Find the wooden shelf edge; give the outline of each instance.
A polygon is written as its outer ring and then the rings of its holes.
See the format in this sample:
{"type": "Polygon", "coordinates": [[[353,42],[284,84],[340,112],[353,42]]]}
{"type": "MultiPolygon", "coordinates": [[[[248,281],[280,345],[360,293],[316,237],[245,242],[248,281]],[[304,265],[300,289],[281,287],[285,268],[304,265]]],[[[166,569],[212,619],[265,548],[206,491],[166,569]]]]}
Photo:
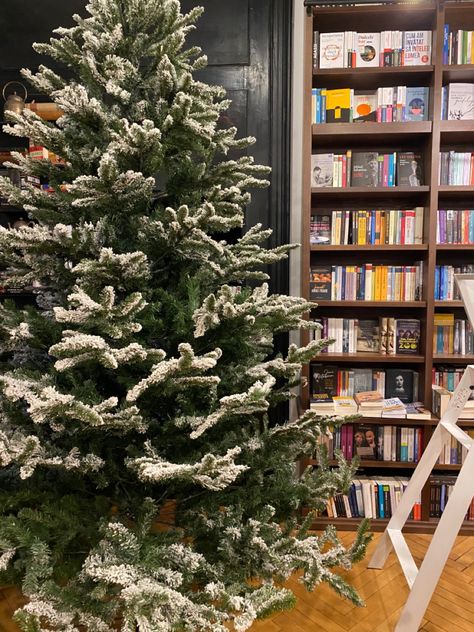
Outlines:
{"type": "MultiPolygon", "coordinates": [[[[400,74],[425,74],[434,72],[434,65],[417,65],[415,66],[387,66],[383,67],[379,66],[366,67],[362,68],[321,68],[313,69],[313,76],[318,77],[343,75],[348,76],[352,75],[365,76],[370,76],[400,74]]],[[[387,10],[387,5],[385,5],[383,10],[387,10]]]]}
{"type": "Polygon", "coordinates": [[[459,300],[435,300],[434,302],[434,306],[437,307],[449,308],[460,307],[464,307],[463,301],[459,300]]]}
{"type": "Polygon", "coordinates": [[[425,357],[421,355],[405,355],[401,354],[393,355],[383,355],[376,353],[344,353],[329,352],[325,353],[322,353],[316,357],[317,362],[364,362],[387,363],[425,363],[425,357]]]}
{"type": "MultiPolygon", "coordinates": [[[[317,530],[325,529],[329,525],[333,525],[337,527],[339,531],[347,530],[348,531],[356,531],[360,524],[363,518],[330,518],[322,516],[315,518],[312,524],[312,529],[317,530]]],[[[439,519],[431,519],[427,521],[420,521],[408,520],[403,528],[403,532],[408,533],[417,533],[424,534],[433,533],[438,525],[439,519]]],[[[371,531],[376,532],[384,531],[388,523],[388,519],[370,519],[371,531]]],[[[460,535],[474,535],[474,521],[464,521],[460,531],[460,535]]]]}
{"type": "Polygon", "coordinates": [[[369,308],[373,307],[402,308],[426,308],[426,301],[353,301],[349,301],[341,300],[343,301],[320,300],[314,299],[314,301],[317,305],[317,307],[360,307],[369,308]]]}
{"type": "MultiPolygon", "coordinates": [[[[402,252],[425,251],[429,248],[427,244],[411,244],[413,245],[405,244],[386,244],[380,245],[370,244],[364,245],[356,244],[334,245],[318,245],[312,244],[310,247],[311,252],[331,252],[362,251],[364,252],[368,250],[373,251],[400,251],[402,252]]],[[[474,250],[474,243],[472,247],[474,250]]]]}
{"type": "Polygon", "coordinates": [[[312,124],[312,131],[313,139],[322,136],[349,135],[356,136],[385,135],[392,135],[430,134],[432,130],[432,121],[409,121],[405,122],[392,122],[388,123],[372,122],[326,123],[312,124]]]}
{"type": "MultiPolygon", "coordinates": [[[[343,193],[350,194],[361,194],[373,197],[383,195],[385,196],[401,194],[409,194],[414,195],[418,193],[428,193],[431,188],[427,185],[420,186],[415,186],[411,187],[407,186],[381,187],[313,187],[311,190],[312,195],[339,195],[343,193]]],[[[447,188],[450,190],[455,189],[456,191],[461,188],[465,190],[465,188],[474,190],[474,187],[456,187],[452,186],[447,188]]]]}

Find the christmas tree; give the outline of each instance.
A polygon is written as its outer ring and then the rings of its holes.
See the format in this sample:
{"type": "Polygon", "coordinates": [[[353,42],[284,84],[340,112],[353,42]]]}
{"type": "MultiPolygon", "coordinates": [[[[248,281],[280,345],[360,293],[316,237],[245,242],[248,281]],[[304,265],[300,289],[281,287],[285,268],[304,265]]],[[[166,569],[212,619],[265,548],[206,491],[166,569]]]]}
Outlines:
{"type": "Polygon", "coordinates": [[[194,80],[193,73],[207,64],[199,49],[185,47],[185,38],[202,11],[199,7],[182,16],[178,0],[90,0],[87,19],[76,15],[73,28],[60,28],[49,44],[34,45],[68,70],[61,74],[45,67],[23,75],[37,90],[51,98],[64,112],[55,124],[30,111],[10,115],[5,131],[47,148],[63,160],[59,163],[14,152],[11,165],[23,178],[22,188],[2,177],[0,191],[9,203],[27,210],[33,225],[0,230],[0,254],[7,285],[34,289],[35,305],[20,307],[8,300],[1,306],[2,366],[0,374],[0,585],[19,585],[28,602],[14,616],[24,630],[164,631],[247,630],[255,619],[292,605],[294,597],[281,583],[298,569],[308,590],[323,581],[358,604],[358,595],[335,571],[363,557],[368,538],[364,525],[346,550],[331,527],[321,536],[309,532],[314,510],[323,509],[328,498],[349,485],[354,468],[343,461],[331,471],[321,453],[322,467],[294,477],[295,461],[313,451],[332,420],[307,412],[283,425],[272,421],[272,410],[289,399],[300,379],[301,365],[316,355],[324,342],[300,348],[291,345],[285,358],[274,352],[274,335],[311,326],[304,317],[312,305],[300,298],[269,294],[264,268],[287,257],[290,247],[264,248],[270,232],[257,225],[237,239],[224,238],[242,227],[252,188],[266,186],[268,170],[243,152],[253,141],[219,125],[219,116],[229,105],[223,89],[194,80]],[[37,189],[29,176],[39,177],[50,186],[37,189]],[[311,512],[301,520],[303,506],[311,512]]]}

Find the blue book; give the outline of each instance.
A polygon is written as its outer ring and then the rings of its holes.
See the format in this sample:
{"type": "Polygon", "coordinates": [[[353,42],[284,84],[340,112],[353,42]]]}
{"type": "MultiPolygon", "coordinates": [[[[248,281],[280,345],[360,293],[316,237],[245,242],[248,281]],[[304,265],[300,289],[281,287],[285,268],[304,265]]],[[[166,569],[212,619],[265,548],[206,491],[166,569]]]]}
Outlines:
{"type": "Polygon", "coordinates": [[[446,493],[447,489],[446,488],[446,484],[442,484],[441,487],[440,502],[440,506],[441,514],[444,510],[446,505],[446,493]]]}
{"type": "Polygon", "coordinates": [[[378,492],[379,516],[381,518],[385,518],[384,496],[384,493],[383,484],[378,483],[378,492]]]}
{"type": "Polygon", "coordinates": [[[406,92],[406,102],[405,121],[423,121],[428,120],[429,102],[429,87],[407,87],[406,92]]]}
{"type": "Polygon", "coordinates": [[[393,153],[389,154],[388,171],[388,186],[391,187],[395,186],[395,155],[396,154],[393,153]]]}
{"type": "Polygon", "coordinates": [[[434,300],[439,300],[439,266],[436,266],[435,269],[435,291],[434,300]]]}
{"type": "Polygon", "coordinates": [[[448,65],[449,63],[449,25],[445,23],[444,27],[443,40],[443,65],[448,65]]]}

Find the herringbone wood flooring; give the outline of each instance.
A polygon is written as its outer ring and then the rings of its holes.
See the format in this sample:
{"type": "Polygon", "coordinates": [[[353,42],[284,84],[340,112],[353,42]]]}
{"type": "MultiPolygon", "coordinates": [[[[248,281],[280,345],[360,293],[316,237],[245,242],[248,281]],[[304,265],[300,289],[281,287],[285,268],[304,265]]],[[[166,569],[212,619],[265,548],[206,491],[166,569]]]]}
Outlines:
{"type": "MultiPolygon", "coordinates": [[[[298,596],[298,604],[293,611],[278,614],[263,622],[256,623],[250,632],[392,632],[408,593],[407,587],[398,562],[392,553],[383,571],[367,570],[367,558],[350,571],[342,574],[356,587],[366,603],[366,608],[356,608],[340,598],[324,584],[310,595],[294,577],[288,583],[298,596]]],[[[420,630],[424,632],[474,632],[474,537],[458,537],[420,630]]],[[[0,632],[19,632],[11,620],[12,613],[22,602],[16,590],[7,588],[0,590],[0,632]]],[[[425,553],[431,536],[407,535],[407,540],[415,560],[419,564],[425,553]]],[[[339,533],[344,542],[349,543],[354,537],[354,533],[339,533]]],[[[376,534],[369,550],[370,555],[380,534],[376,534]]]]}

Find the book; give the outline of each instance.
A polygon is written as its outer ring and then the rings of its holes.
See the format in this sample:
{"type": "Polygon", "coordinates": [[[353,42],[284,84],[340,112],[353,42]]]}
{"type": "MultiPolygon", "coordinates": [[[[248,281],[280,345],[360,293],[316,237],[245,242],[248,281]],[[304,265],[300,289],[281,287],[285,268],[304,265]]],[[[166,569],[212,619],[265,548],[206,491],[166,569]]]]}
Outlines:
{"type": "Polygon", "coordinates": [[[386,378],[385,395],[386,399],[399,398],[404,403],[408,403],[414,401],[414,374],[413,370],[394,368],[386,369],[386,378]]]}
{"type": "Polygon", "coordinates": [[[351,415],[357,413],[357,405],[352,397],[333,396],[334,410],[335,414],[340,415],[351,415]]]}
{"type": "Polygon", "coordinates": [[[331,215],[326,214],[322,215],[317,215],[311,216],[310,233],[310,243],[315,245],[318,244],[330,244],[331,240],[331,215]]]}
{"type": "Polygon", "coordinates": [[[373,460],[377,458],[377,441],[374,427],[369,425],[358,424],[354,425],[353,438],[353,454],[365,460],[373,460]]]}
{"type": "Polygon", "coordinates": [[[406,403],[406,418],[409,419],[430,420],[432,417],[431,411],[424,406],[422,402],[415,402],[411,403],[406,403]]]}
{"type": "Polygon", "coordinates": [[[312,266],[310,273],[310,296],[311,300],[331,300],[332,272],[331,266],[312,266]]]}
{"type": "Polygon", "coordinates": [[[311,187],[329,187],[333,186],[333,154],[312,154],[311,175],[311,187]]]}
{"type": "Polygon", "coordinates": [[[348,89],[328,89],[326,93],[326,122],[329,123],[345,122],[346,123],[351,122],[352,118],[351,101],[351,90],[347,88],[348,89]]]}
{"type": "Polygon", "coordinates": [[[474,83],[451,83],[448,88],[447,115],[447,120],[465,120],[474,119],[474,83]]]}
{"type": "Polygon", "coordinates": [[[400,354],[415,355],[419,353],[420,337],[420,320],[416,319],[396,319],[396,325],[395,340],[396,354],[400,354]]]}
{"type": "Polygon", "coordinates": [[[397,152],[397,180],[399,186],[420,186],[423,182],[423,169],[422,154],[418,152],[413,152],[397,152]]]}
{"type": "Polygon", "coordinates": [[[352,157],[352,162],[351,185],[355,187],[377,187],[379,184],[378,172],[379,172],[378,152],[353,152],[352,157]]]}
{"type": "Polygon", "coordinates": [[[405,406],[401,400],[397,397],[394,398],[384,399],[383,401],[382,414],[381,412],[382,417],[391,418],[406,418],[406,410],[405,406]]]}
{"type": "Polygon", "coordinates": [[[353,95],[352,116],[354,122],[377,121],[377,106],[378,102],[377,95],[377,90],[369,91],[355,90],[353,95]]]}
{"type": "Polygon", "coordinates": [[[428,120],[429,100],[429,87],[406,87],[406,100],[405,121],[423,121],[428,120]]]}
{"type": "Polygon", "coordinates": [[[383,396],[377,391],[371,390],[373,391],[369,391],[359,392],[354,395],[354,400],[359,406],[365,404],[372,404],[379,403],[383,401],[383,396]]]}
{"type": "Polygon", "coordinates": [[[344,32],[334,32],[332,33],[320,33],[319,40],[319,66],[321,69],[332,68],[344,68],[344,32]]]}
{"type": "Polygon", "coordinates": [[[337,366],[332,366],[319,364],[311,364],[310,367],[311,378],[310,383],[310,392],[312,401],[318,403],[326,403],[333,402],[333,398],[336,394],[337,386],[337,366]]]}
{"type": "Polygon", "coordinates": [[[404,63],[405,66],[423,65],[429,65],[431,62],[431,54],[432,32],[429,30],[417,30],[415,31],[405,31],[403,35],[404,63]]]}
{"type": "Polygon", "coordinates": [[[356,60],[356,67],[366,67],[379,66],[380,48],[380,33],[376,32],[370,32],[366,33],[357,33],[357,41],[356,45],[357,49],[356,60]]]}
{"type": "Polygon", "coordinates": [[[357,334],[357,352],[365,352],[378,353],[380,346],[379,323],[377,319],[358,319],[357,334]]]}

